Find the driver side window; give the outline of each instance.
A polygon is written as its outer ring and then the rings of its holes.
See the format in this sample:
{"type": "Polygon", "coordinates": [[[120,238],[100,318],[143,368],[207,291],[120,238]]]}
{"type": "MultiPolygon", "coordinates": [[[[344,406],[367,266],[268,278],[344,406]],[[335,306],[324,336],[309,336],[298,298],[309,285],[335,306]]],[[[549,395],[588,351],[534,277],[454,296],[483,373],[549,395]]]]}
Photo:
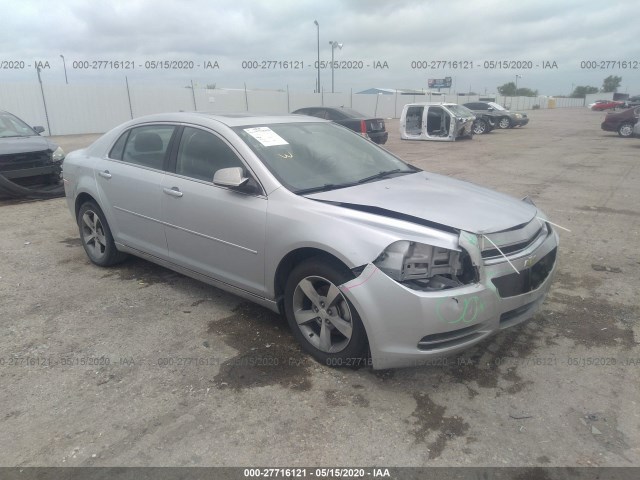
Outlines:
{"type": "Polygon", "coordinates": [[[182,136],[177,156],[176,170],[177,174],[208,182],[212,182],[216,171],[223,168],[240,167],[244,169],[244,165],[237,156],[225,142],[214,134],[198,129],[190,127],[185,127],[182,136]]]}

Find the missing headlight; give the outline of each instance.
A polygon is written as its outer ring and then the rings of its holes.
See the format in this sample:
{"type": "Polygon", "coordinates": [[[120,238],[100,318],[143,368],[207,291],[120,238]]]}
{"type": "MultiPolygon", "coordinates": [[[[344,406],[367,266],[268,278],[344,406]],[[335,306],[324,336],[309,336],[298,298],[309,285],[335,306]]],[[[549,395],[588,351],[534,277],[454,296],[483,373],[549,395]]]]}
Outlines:
{"type": "Polygon", "coordinates": [[[466,251],[458,251],[410,241],[398,241],[386,248],[374,262],[377,267],[391,278],[410,288],[427,291],[434,291],[457,287],[477,281],[477,273],[466,251]]]}

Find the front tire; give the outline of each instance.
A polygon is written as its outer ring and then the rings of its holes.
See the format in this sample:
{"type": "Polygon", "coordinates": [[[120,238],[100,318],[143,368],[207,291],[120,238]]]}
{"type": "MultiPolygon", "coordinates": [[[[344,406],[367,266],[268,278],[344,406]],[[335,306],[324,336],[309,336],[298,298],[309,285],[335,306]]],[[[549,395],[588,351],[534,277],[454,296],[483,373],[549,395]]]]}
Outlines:
{"type": "Polygon", "coordinates": [[[618,134],[622,137],[627,138],[633,136],[633,124],[628,122],[624,122],[618,129],[618,134]]]}
{"type": "Polygon", "coordinates": [[[342,292],[338,286],[354,278],[350,270],[338,262],[317,257],[306,260],[294,268],[290,274],[285,289],[284,309],[286,317],[293,334],[304,350],[321,363],[330,366],[354,366],[359,365],[367,351],[367,339],[364,327],[355,307],[342,292]]]}
{"type": "Polygon", "coordinates": [[[503,117],[499,120],[498,125],[498,127],[501,129],[506,129],[511,128],[512,124],[511,120],[507,117],[503,117]]]}
{"type": "Polygon", "coordinates": [[[81,241],[84,249],[91,262],[102,267],[107,267],[118,263],[122,261],[126,258],[126,254],[119,252],[116,248],[110,229],[103,212],[95,202],[91,201],[87,201],[80,207],[77,220],[81,241]]]}

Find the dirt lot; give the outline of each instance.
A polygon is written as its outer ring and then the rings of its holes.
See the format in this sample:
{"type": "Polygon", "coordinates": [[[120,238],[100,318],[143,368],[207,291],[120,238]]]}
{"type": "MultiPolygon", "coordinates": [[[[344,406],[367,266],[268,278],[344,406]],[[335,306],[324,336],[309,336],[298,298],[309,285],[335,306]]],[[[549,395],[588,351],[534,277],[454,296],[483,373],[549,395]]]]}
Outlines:
{"type": "MultiPolygon", "coordinates": [[[[640,329],[638,324],[640,275],[640,141],[600,131],[603,115],[580,108],[530,112],[531,122],[526,128],[502,131],[454,143],[406,142],[399,139],[396,121],[388,121],[390,150],[420,167],[483,185],[520,197],[529,194],[555,223],[572,230],[561,234],[559,269],[549,300],[531,322],[501,333],[444,366],[384,371],[331,369],[315,363],[298,351],[283,319],[242,299],[141,260],[131,259],[117,268],[103,269],[90,265],[79,242],[77,230],[63,200],[0,203],[0,306],[2,330],[0,336],[0,464],[5,466],[222,465],[322,466],[522,465],[640,466],[640,329]],[[249,366],[255,359],[269,359],[280,366],[249,366]]],[[[87,144],[93,136],[56,138],[67,150],[87,144]]]]}

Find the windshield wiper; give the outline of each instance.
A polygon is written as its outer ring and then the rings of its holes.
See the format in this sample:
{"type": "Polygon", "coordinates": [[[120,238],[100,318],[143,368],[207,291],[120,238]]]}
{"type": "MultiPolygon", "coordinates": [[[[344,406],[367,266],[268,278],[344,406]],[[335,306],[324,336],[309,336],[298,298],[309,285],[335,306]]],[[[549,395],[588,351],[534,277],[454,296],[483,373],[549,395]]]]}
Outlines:
{"type": "Polygon", "coordinates": [[[395,169],[387,171],[381,171],[378,173],[361,179],[357,181],[358,184],[365,183],[373,180],[380,179],[393,174],[400,173],[416,173],[412,171],[403,170],[399,169],[395,169]]]}
{"type": "Polygon", "coordinates": [[[353,185],[351,184],[324,184],[324,185],[297,190],[294,192],[297,194],[305,194],[317,192],[327,191],[353,185]]]}

